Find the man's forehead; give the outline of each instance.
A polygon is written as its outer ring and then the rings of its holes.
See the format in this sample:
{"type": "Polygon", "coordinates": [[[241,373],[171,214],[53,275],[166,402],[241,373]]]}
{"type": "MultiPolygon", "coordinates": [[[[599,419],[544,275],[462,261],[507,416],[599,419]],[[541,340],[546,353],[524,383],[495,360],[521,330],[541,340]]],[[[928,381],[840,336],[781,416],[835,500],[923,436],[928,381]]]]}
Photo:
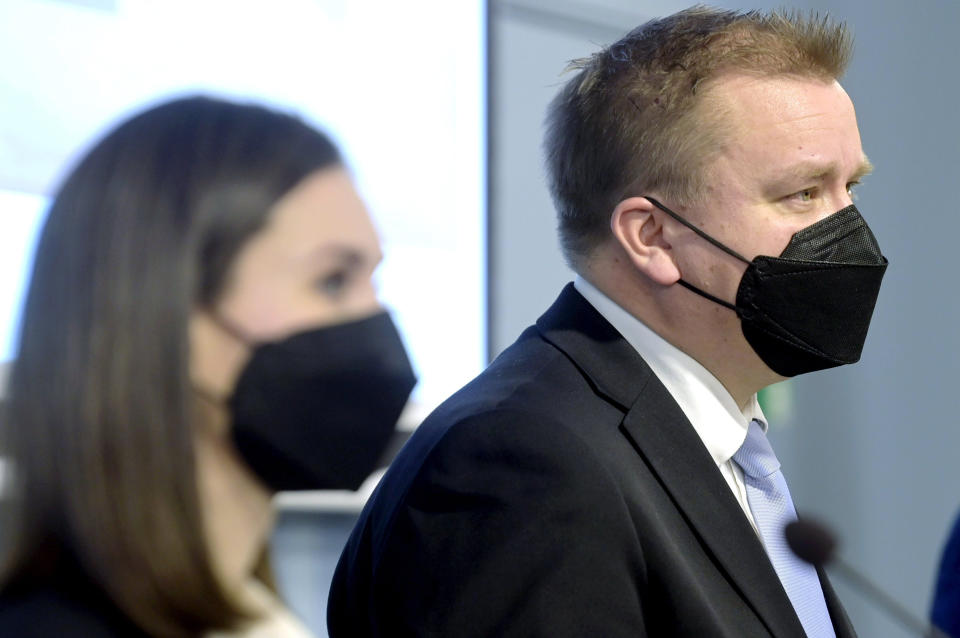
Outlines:
{"type": "Polygon", "coordinates": [[[795,171],[829,171],[829,163],[837,161],[835,146],[842,146],[842,162],[849,171],[852,164],[863,164],[864,170],[870,166],[863,160],[853,103],[837,82],[786,76],[760,78],[741,75],[727,78],[725,82],[713,85],[704,106],[708,115],[702,125],[719,127],[725,142],[721,153],[764,158],[765,167],[783,169],[792,164],[795,171]]]}
{"type": "Polygon", "coordinates": [[[726,120],[725,125],[741,124],[749,131],[760,120],[788,120],[807,116],[820,105],[824,96],[830,97],[835,106],[842,104],[853,112],[852,102],[841,85],[835,79],[809,76],[783,75],[774,76],[739,73],[727,73],[711,81],[703,89],[701,99],[706,108],[726,120]]]}

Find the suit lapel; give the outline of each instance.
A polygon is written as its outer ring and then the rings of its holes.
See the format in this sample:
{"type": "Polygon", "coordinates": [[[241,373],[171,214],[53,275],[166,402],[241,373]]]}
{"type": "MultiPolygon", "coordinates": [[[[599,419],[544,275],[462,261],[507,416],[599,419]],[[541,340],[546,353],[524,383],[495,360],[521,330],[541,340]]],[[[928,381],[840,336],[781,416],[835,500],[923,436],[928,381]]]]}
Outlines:
{"type": "Polygon", "coordinates": [[[761,543],[699,437],[665,387],[654,376],[623,420],[623,429],[638,451],[657,475],[693,529],[738,590],[774,636],[805,636],[802,627],[761,543]]]}
{"type": "Polygon", "coordinates": [[[652,469],[702,542],[728,576],[731,582],[776,637],[805,636],[802,628],[763,547],[696,432],[672,397],[629,343],[569,284],[555,303],[536,324],[543,337],[564,352],[589,380],[597,393],[621,407],[626,413],[622,426],[625,436],[652,469]]]}
{"type": "Polygon", "coordinates": [[[834,627],[837,638],[856,638],[856,633],[850,620],[827,576],[825,572],[822,568],[818,568],[817,572],[819,577],[829,613],[834,627]]]}
{"type": "Polygon", "coordinates": [[[554,303],[537,322],[537,327],[543,338],[561,350],[584,375],[598,394],[618,405],[625,411],[632,405],[652,372],[639,356],[634,348],[576,290],[573,284],[568,284],[554,303]]]}

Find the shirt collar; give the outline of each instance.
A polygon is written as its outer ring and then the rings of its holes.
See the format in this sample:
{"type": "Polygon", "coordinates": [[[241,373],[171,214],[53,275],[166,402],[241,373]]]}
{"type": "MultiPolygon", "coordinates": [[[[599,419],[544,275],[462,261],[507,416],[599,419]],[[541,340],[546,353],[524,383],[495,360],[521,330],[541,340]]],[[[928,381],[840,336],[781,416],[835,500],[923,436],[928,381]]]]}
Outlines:
{"type": "Polygon", "coordinates": [[[685,414],[716,463],[721,465],[729,461],[744,442],[749,422],[755,418],[766,431],[766,420],[754,394],[742,412],[733,398],[716,377],[694,359],[663,338],[617,304],[584,278],[577,276],[573,284],[578,291],[636,350],[660,380],[685,414]]]}

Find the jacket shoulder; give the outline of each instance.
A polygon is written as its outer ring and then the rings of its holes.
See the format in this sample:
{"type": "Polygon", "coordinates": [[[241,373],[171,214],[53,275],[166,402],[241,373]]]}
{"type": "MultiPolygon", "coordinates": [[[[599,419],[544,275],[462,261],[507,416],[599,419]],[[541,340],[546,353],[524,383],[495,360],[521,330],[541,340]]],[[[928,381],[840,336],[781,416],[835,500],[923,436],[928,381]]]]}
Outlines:
{"type": "Polygon", "coordinates": [[[615,478],[580,434],[549,415],[512,403],[487,407],[446,424],[443,433],[413,466],[402,472],[401,482],[386,476],[350,540],[335,576],[328,609],[330,636],[431,635],[486,636],[550,635],[560,637],[587,635],[631,636],[643,622],[636,604],[646,573],[644,556],[615,478]],[[579,604],[556,610],[556,602],[577,599],[579,604]],[[624,621],[610,623],[611,615],[624,621]]]}

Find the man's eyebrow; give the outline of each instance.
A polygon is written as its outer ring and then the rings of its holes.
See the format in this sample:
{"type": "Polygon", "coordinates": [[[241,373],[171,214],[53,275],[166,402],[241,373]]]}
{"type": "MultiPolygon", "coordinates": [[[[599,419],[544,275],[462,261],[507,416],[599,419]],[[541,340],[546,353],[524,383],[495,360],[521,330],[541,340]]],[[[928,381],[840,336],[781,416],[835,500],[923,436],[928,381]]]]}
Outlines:
{"type": "MultiPolygon", "coordinates": [[[[828,176],[839,172],[839,165],[834,162],[802,162],[789,167],[774,183],[774,187],[793,187],[799,182],[814,181],[821,180],[828,176]]],[[[867,156],[863,155],[860,163],[854,173],[850,176],[849,181],[857,181],[872,172],[873,166],[867,156]]]]}
{"type": "Polygon", "coordinates": [[[852,177],[852,181],[856,181],[868,175],[873,172],[874,168],[868,157],[864,154],[858,168],[852,177]]]}

